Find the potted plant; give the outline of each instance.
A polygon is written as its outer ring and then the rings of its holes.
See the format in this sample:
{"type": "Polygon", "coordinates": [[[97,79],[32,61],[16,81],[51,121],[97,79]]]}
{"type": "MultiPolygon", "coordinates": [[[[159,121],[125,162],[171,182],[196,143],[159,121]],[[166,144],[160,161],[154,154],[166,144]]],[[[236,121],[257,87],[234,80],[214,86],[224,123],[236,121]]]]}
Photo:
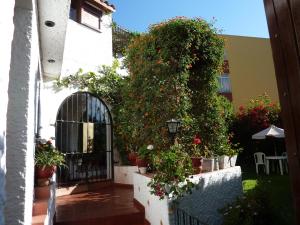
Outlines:
{"type": "Polygon", "coordinates": [[[49,179],[53,174],[56,170],[56,167],[65,165],[65,160],[64,155],[55,149],[50,140],[48,141],[40,140],[36,145],[35,158],[35,162],[36,174],[38,179],[49,179]]]}
{"type": "Polygon", "coordinates": [[[131,166],[136,166],[137,165],[136,161],[137,157],[138,156],[136,152],[132,151],[129,151],[128,155],[127,156],[129,162],[131,166]]]}
{"type": "Polygon", "coordinates": [[[138,167],[139,171],[141,174],[145,174],[147,170],[148,164],[149,166],[149,161],[151,154],[151,153],[153,149],[153,145],[147,145],[149,146],[143,145],[138,151],[138,155],[136,159],[136,163],[138,167]]]}
{"type": "Polygon", "coordinates": [[[226,147],[221,156],[219,156],[219,168],[221,169],[225,169],[230,167],[234,167],[236,164],[237,156],[242,150],[243,149],[239,147],[239,144],[233,144],[229,143],[226,147]]]}
{"type": "Polygon", "coordinates": [[[201,144],[201,140],[199,136],[200,135],[196,135],[193,140],[193,145],[192,143],[193,149],[191,158],[192,164],[192,166],[195,174],[198,174],[202,172],[202,170],[203,158],[200,153],[199,146],[201,144]]]}
{"type": "Polygon", "coordinates": [[[203,171],[210,172],[212,172],[214,170],[214,166],[215,160],[213,156],[213,154],[206,145],[204,145],[202,150],[201,153],[202,151],[203,161],[203,171]]]}

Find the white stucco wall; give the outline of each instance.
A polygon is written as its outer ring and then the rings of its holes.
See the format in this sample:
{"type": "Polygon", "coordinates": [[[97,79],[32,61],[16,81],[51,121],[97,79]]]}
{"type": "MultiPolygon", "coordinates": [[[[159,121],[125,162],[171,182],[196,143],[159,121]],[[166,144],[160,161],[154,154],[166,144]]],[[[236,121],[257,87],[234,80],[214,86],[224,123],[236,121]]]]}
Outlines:
{"type": "MultiPolygon", "coordinates": [[[[65,44],[62,70],[61,74],[61,78],[77,72],[81,68],[85,71],[98,71],[99,66],[104,65],[111,65],[113,60],[112,53],[112,32],[111,28],[112,18],[112,14],[107,14],[102,16],[101,33],[94,30],[69,19],[67,29],[65,44]]],[[[66,88],[56,89],[54,80],[46,76],[45,79],[41,93],[41,137],[45,138],[54,137],[55,135],[55,129],[54,125],[56,120],[56,117],[59,107],[64,100],[73,93],[80,91],[75,89],[66,88]]]]}
{"type": "Polygon", "coordinates": [[[92,29],[78,23],[72,20],[69,20],[67,30],[64,53],[62,71],[62,76],[66,76],[76,72],[81,68],[85,71],[97,71],[100,65],[112,65],[112,31],[111,27],[112,19],[112,14],[107,14],[103,15],[101,25],[101,32],[98,32],[92,29]]]}
{"type": "Polygon", "coordinates": [[[13,38],[14,26],[13,22],[14,8],[15,4],[14,1],[4,1],[2,6],[5,10],[0,14],[0,30],[5,31],[5,35],[1,35],[0,48],[0,60],[1,64],[0,69],[0,97],[1,101],[0,112],[0,170],[0,225],[4,225],[4,214],[5,192],[5,184],[6,162],[6,119],[8,96],[7,92],[8,88],[10,66],[11,54],[11,45],[13,38]]]}
{"type": "Polygon", "coordinates": [[[5,207],[5,216],[6,224],[12,225],[19,224],[31,224],[32,216],[33,190],[34,166],[34,142],[35,120],[35,103],[36,80],[39,75],[39,51],[37,27],[35,6],[33,2],[28,0],[17,0],[14,15],[14,20],[15,30],[12,45],[12,55],[11,59],[8,94],[9,98],[7,114],[7,160],[6,187],[7,199],[5,207]]]}
{"type": "MultiPolygon", "coordinates": [[[[226,169],[201,174],[193,176],[192,181],[198,187],[192,191],[192,194],[189,194],[180,199],[176,202],[176,206],[192,216],[197,218],[206,224],[213,225],[218,225],[222,224],[222,217],[217,210],[224,207],[229,203],[233,201],[238,197],[242,195],[242,189],[241,168],[237,166],[226,169]]],[[[150,189],[147,185],[150,181],[151,178],[135,173],[134,176],[134,198],[140,202],[145,208],[145,215],[147,220],[153,225],[171,225],[175,224],[174,205],[172,201],[165,199],[161,200],[156,196],[150,194],[150,189]]]]}
{"type": "Polygon", "coordinates": [[[52,137],[55,137],[55,127],[54,125],[56,121],[56,118],[58,110],[63,101],[69,96],[74,93],[78,90],[66,88],[58,89],[57,89],[55,85],[55,81],[47,81],[42,84],[40,104],[40,114],[41,118],[40,135],[43,138],[48,139],[52,137]]]}

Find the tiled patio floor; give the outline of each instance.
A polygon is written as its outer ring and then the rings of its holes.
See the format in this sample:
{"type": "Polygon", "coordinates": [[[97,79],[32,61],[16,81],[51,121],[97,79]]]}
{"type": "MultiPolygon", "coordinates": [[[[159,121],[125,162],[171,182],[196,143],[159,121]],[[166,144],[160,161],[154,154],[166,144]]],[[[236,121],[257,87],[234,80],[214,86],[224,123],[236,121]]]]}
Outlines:
{"type": "Polygon", "coordinates": [[[56,214],[56,225],[128,225],[144,225],[144,211],[140,209],[134,204],[133,197],[133,188],[112,185],[111,187],[105,187],[97,191],[78,194],[63,196],[57,198],[56,207],[57,205],[56,214]]]}

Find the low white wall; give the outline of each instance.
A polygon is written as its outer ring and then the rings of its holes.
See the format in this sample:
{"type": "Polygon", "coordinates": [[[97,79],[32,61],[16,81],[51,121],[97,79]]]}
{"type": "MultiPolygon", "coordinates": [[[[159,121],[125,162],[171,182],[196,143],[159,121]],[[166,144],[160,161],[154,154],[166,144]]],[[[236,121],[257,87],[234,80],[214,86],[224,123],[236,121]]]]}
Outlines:
{"type": "MultiPolygon", "coordinates": [[[[209,225],[217,225],[222,224],[222,216],[219,214],[218,209],[222,208],[237,198],[237,197],[242,195],[242,186],[241,171],[240,167],[232,167],[227,169],[196,175],[193,176],[192,180],[197,186],[190,195],[187,195],[177,201],[176,202],[178,208],[181,209],[190,215],[209,225]]],[[[151,178],[135,173],[134,176],[134,198],[144,205],[146,218],[152,225],[173,225],[175,217],[174,214],[174,202],[165,199],[160,201],[158,197],[150,194],[150,189],[147,185],[151,178]]]]}
{"type": "Polygon", "coordinates": [[[133,177],[134,185],[134,199],[135,199],[143,205],[145,209],[145,218],[149,221],[151,225],[170,225],[169,211],[169,207],[170,201],[166,199],[162,200],[158,200],[160,198],[154,195],[150,194],[150,189],[147,185],[150,181],[152,179],[144,175],[142,175],[138,173],[134,173],[133,177]]]}
{"type": "Polygon", "coordinates": [[[133,185],[133,174],[139,171],[137,166],[114,166],[114,182],[120,184],[124,184],[133,185]]]}

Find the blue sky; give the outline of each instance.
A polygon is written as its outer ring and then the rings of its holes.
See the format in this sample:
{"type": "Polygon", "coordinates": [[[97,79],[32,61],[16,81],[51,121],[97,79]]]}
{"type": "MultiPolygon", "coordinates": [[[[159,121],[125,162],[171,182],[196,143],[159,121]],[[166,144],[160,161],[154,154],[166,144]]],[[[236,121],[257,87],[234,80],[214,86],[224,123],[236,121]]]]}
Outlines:
{"type": "Polygon", "coordinates": [[[147,31],[149,25],[177,16],[196,17],[200,17],[209,21],[216,19],[215,26],[219,29],[221,29],[223,34],[260,37],[269,37],[265,14],[263,3],[263,0],[110,0],[109,2],[115,5],[117,10],[114,14],[114,21],[122,27],[134,31],[144,32],[147,31]]]}

